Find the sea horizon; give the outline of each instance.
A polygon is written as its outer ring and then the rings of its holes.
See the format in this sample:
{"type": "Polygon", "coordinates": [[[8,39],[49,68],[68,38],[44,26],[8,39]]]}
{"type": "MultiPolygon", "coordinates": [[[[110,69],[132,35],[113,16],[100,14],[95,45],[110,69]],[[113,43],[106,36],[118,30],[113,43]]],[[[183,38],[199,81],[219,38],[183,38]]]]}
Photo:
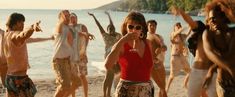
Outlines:
{"type": "MultiPolygon", "coordinates": [[[[83,9],[69,11],[76,13],[78,17],[78,22],[83,24],[87,26],[89,32],[93,34],[96,37],[95,40],[90,41],[88,47],[87,52],[89,64],[88,62],[88,76],[92,76],[103,75],[105,74],[105,70],[103,62],[104,61],[105,45],[101,35],[98,28],[95,23],[94,19],[86,13],[89,12],[94,13],[94,14],[101,24],[105,30],[109,22],[107,15],[105,14],[103,10],[83,9]]],[[[24,14],[26,19],[25,24],[25,29],[29,26],[39,20],[42,20],[40,25],[43,31],[44,32],[38,32],[34,33],[32,37],[50,37],[53,33],[56,24],[58,20],[58,14],[61,9],[0,9],[0,29],[6,29],[5,25],[7,18],[11,13],[16,12],[24,14]]],[[[52,68],[51,63],[53,51],[53,41],[48,41],[44,42],[27,44],[28,48],[29,62],[31,67],[28,72],[29,76],[33,78],[40,79],[53,78],[55,77],[54,72],[52,68]]],[[[165,66],[166,69],[169,69],[170,53],[170,34],[173,30],[173,24],[180,21],[185,28],[187,25],[182,19],[181,17],[176,17],[172,15],[168,14],[143,13],[146,19],[146,21],[152,19],[156,20],[158,22],[157,33],[163,37],[166,44],[168,48],[166,55],[165,66]]],[[[121,26],[124,19],[127,16],[128,12],[108,11],[110,14],[116,28],[116,32],[120,32],[121,26]]],[[[192,16],[196,20],[202,20],[205,18],[203,17],[192,16]]],[[[189,62],[192,63],[192,58],[189,58],[189,62]]]]}

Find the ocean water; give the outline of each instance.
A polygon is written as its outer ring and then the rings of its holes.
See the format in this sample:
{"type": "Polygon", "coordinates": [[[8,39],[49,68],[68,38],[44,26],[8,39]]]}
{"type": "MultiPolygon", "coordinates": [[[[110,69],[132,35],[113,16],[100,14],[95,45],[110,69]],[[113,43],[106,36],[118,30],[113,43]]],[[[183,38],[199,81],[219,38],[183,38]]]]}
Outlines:
{"type": "MultiPolygon", "coordinates": [[[[95,23],[94,19],[86,13],[89,12],[93,13],[97,18],[105,30],[109,22],[108,18],[104,11],[98,10],[70,10],[78,15],[78,22],[86,25],[90,33],[91,33],[96,37],[95,40],[91,41],[88,46],[88,56],[89,60],[88,67],[88,76],[104,75],[105,71],[103,62],[104,60],[104,43],[101,35],[98,28],[95,23]]],[[[45,41],[47,42],[34,43],[28,44],[28,48],[29,60],[31,67],[28,72],[29,76],[35,79],[55,78],[54,72],[51,65],[51,61],[53,52],[53,41],[45,41]]],[[[58,20],[58,14],[60,10],[33,10],[27,9],[23,10],[11,9],[0,9],[0,28],[5,29],[5,25],[8,17],[11,13],[16,12],[24,14],[26,19],[25,24],[25,28],[29,26],[35,22],[41,19],[41,23],[40,25],[44,32],[38,32],[34,33],[32,37],[50,37],[52,34],[56,24],[58,20]]],[[[180,17],[176,17],[168,14],[154,14],[144,13],[146,20],[154,19],[158,22],[157,29],[157,33],[163,36],[164,40],[167,45],[168,49],[166,55],[165,65],[166,69],[169,69],[170,53],[170,34],[173,30],[173,25],[177,22],[181,22],[183,26],[187,26],[184,21],[180,17]]],[[[113,20],[117,32],[120,32],[121,25],[128,13],[126,12],[119,12],[109,11],[113,20]]],[[[196,20],[203,20],[205,17],[192,17],[196,20]]],[[[192,63],[192,58],[193,57],[189,58],[190,63],[192,63]]]]}

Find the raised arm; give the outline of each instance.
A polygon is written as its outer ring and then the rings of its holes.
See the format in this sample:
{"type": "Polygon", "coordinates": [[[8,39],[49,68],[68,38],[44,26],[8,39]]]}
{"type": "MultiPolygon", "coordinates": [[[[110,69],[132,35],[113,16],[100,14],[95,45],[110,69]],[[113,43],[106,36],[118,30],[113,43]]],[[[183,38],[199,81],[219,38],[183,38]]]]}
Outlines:
{"type": "Polygon", "coordinates": [[[171,33],[171,40],[172,40],[186,28],[182,28],[178,29],[178,30],[171,33]]]}
{"type": "MultiPolygon", "coordinates": [[[[220,4],[222,11],[224,11],[225,12],[225,14],[229,19],[232,22],[235,22],[235,12],[234,12],[235,7],[231,5],[234,5],[234,2],[227,2],[227,4],[224,3],[222,3],[223,1],[220,4]],[[230,4],[229,3],[230,3],[230,4]],[[229,5],[228,5],[229,4],[229,5]]],[[[225,1],[226,2],[226,1],[225,1]]]]}
{"type": "Polygon", "coordinates": [[[27,39],[27,41],[25,42],[30,43],[41,42],[49,40],[53,40],[54,38],[52,35],[51,37],[45,38],[31,38],[27,39]]]}
{"type": "Polygon", "coordinates": [[[111,25],[115,26],[114,25],[110,15],[106,10],[105,13],[106,14],[107,14],[110,22],[110,26],[111,25]]]}
{"type": "Polygon", "coordinates": [[[35,31],[42,31],[38,28],[40,28],[39,25],[38,21],[37,23],[36,23],[32,25],[31,26],[31,27],[26,30],[23,31],[18,34],[13,35],[11,38],[12,42],[16,45],[20,45],[26,41],[33,33],[35,31]]]}
{"type": "Polygon", "coordinates": [[[181,16],[184,20],[187,24],[188,23],[191,28],[192,29],[193,29],[197,28],[198,24],[197,26],[197,22],[193,21],[193,19],[181,9],[175,6],[171,7],[172,9],[172,13],[175,15],[181,15],[181,16]]]}
{"type": "Polygon", "coordinates": [[[93,13],[90,13],[88,12],[89,15],[93,17],[99,29],[101,34],[106,33],[105,31],[99,22],[96,18],[93,13]]]}
{"type": "Polygon", "coordinates": [[[186,33],[185,32],[186,37],[188,37],[192,31],[190,27],[186,33]]]}

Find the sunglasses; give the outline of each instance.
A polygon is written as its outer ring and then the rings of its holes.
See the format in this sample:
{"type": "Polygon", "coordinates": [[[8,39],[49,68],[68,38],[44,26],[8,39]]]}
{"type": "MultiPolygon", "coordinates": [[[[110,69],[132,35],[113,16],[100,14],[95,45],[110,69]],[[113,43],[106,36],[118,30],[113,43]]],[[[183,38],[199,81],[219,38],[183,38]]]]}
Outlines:
{"type": "Polygon", "coordinates": [[[133,30],[131,29],[140,30],[142,29],[142,26],[136,25],[138,26],[128,25],[128,29],[133,30]]]}

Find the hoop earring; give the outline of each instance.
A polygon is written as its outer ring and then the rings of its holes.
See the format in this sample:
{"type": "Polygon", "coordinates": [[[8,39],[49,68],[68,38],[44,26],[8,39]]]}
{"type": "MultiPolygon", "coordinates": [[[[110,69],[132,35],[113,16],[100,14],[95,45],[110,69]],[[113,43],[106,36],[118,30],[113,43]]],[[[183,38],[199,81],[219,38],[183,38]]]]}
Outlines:
{"type": "Polygon", "coordinates": [[[140,38],[144,38],[144,34],[142,33],[141,32],[140,38]]]}

